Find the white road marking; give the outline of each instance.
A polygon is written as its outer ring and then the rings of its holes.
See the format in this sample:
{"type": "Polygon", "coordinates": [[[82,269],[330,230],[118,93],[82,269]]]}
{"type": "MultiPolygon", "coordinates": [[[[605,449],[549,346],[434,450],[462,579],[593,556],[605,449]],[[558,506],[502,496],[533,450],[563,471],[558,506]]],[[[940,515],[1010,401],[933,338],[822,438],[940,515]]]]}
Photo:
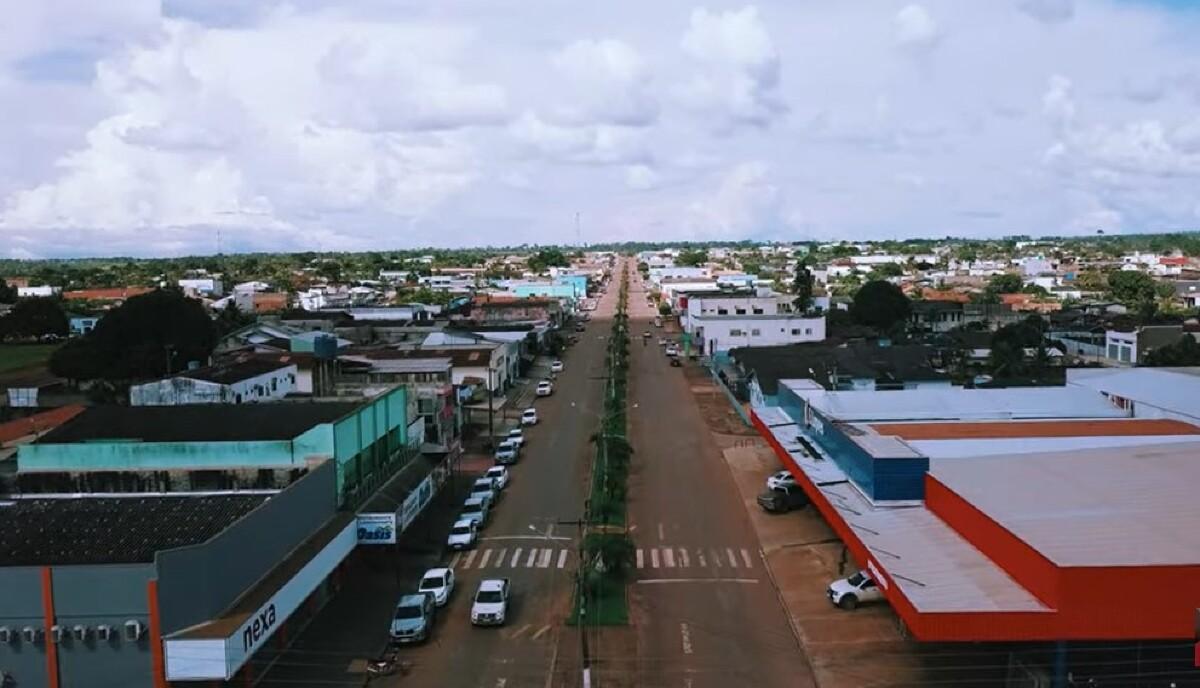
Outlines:
{"type": "Polygon", "coordinates": [[[496,541],[519,540],[541,540],[570,541],[571,537],[561,536],[529,535],[515,535],[513,536],[499,536],[481,537],[480,541],[496,541]]]}
{"type": "Polygon", "coordinates": [[[747,578],[659,578],[657,579],[643,579],[635,581],[638,584],[663,584],[686,583],[721,583],[754,584],[761,582],[757,579],[747,578]]]}
{"type": "Polygon", "coordinates": [[[522,635],[531,628],[532,628],[532,624],[526,624],[513,631],[508,637],[510,640],[515,639],[522,635]]]}
{"type": "Polygon", "coordinates": [[[557,564],[557,569],[563,569],[565,566],[569,552],[568,550],[564,549],[560,553],[557,564]]]}
{"type": "Polygon", "coordinates": [[[504,688],[507,684],[507,678],[498,678],[496,684],[496,688],[504,688]]]}
{"type": "Polygon", "coordinates": [[[659,556],[657,548],[652,548],[650,549],[652,568],[659,568],[659,556]]]}
{"type": "Polygon", "coordinates": [[[688,655],[694,654],[690,636],[690,629],[686,623],[681,623],[680,625],[682,646],[683,654],[688,655]]]}
{"type": "Polygon", "coordinates": [[[747,549],[743,548],[741,550],[741,554],[746,567],[747,568],[752,568],[752,561],[747,549]]]}
{"type": "Polygon", "coordinates": [[[523,549],[519,547],[514,550],[511,558],[510,567],[516,568],[521,553],[523,549]]]}
{"type": "Polygon", "coordinates": [[[497,569],[503,566],[505,560],[506,548],[500,548],[497,553],[494,565],[497,569]]]}
{"type": "Polygon", "coordinates": [[[690,566],[689,557],[688,551],[684,548],[680,548],[679,551],[680,565],[685,568],[690,566]]]}
{"type": "Polygon", "coordinates": [[[697,549],[697,555],[700,568],[701,567],[706,567],[707,565],[704,551],[701,549],[697,549]]]}
{"type": "Polygon", "coordinates": [[[674,553],[673,549],[669,548],[663,548],[663,559],[665,567],[674,568],[675,566],[675,560],[674,553]]]}
{"type": "Polygon", "coordinates": [[[535,560],[538,555],[538,548],[531,548],[525,564],[525,568],[529,568],[533,567],[535,560]]]}
{"type": "Polygon", "coordinates": [[[462,552],[456,552],[451,558],[448,567],[452,569],[457,568],[459,562],[462,557],[462,552]]]}
{"type": "Polygon", "coordinates": [[[665,539],[664,531],[664,527],[663,523],[659,522],[657,527],[659,540],[661,541],[665,539]]]}
{"type": "Polygon", "coordinates": [[[715,567],[720,567],[723,565],[720,553],[716,549],[710,550],[711,558],[715,567]]]}
{"type": "Polygon", "coordinates": [[[537,631],[531,636],[531,639],[536,640],[546,633],[551,630],[552,626],[550,625],[545,625],[537,631]]]}
{"type": "Polygon", "coordinates": [[[725,548],[728,555],[729,562],[731,567],[737,568],[739,565],[734,552],[732,548],[725,548]]]}
{"type": "Polygon", "coordinates": [[[537,564],[537,568],[545,568],[549,567],[553,553],[553,549],[545,548],[541,550],[541,554],[537,564]]]}
{"type": "Polygon", "coordinates": [[[470,550],[467,554],[463,562],[463,567],[469,570],[477,554],[478,550],[470,550]]]}
{"type": "Polygon", "coordinates": [[[486,567],[489,560],[492,554],[492,549],[488,549],[483,552],[478,568],[482,569],[486,567]]]}
{"type": "Polygon", "coordinates": [[[644,567],[644,553],[643,549],[639,548],[636,551],[636,568],[640,569],[644,567]]]}

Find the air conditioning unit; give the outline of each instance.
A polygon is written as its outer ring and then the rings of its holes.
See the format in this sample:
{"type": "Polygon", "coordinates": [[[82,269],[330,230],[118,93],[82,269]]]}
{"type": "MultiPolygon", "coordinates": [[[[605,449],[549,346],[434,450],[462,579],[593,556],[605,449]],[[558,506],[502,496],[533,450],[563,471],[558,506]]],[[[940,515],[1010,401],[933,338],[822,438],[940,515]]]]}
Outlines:
{"type": "Polygon", "coordinates": [[[124,631],[125,639],[131,641],[138,641],[144,632],[144,628],[141,622],[136,620],[129,620],[124,623],[124,631]]]}
{"type": "Polygon", "coordinates": [[[29,626],[27,626],[22,629],[22,636],[25,642],[30,643],[36,643],[41,640],[43,633],[42,629],[29,626]]]}
{"type": "Polygon", "coordinates": [[[106,641],[110,640],[112,636],[112,627],[106,624],[101,624],[96,627],[96,635],[99,640],[106,641]]]}
{"type": "Polygon", "coordinates": [[[5,626],[0,626],[0,644],[6,644],[10,643],[15,639],[15,635],[9,627],[5,626]]]}
{"type": "Polygon", "coordinates": [[[72,628],[72,636],[75,641],[83,642],[88,638],[89,632],[89,628],[84,625],[74,625],[72,628]]]}
{"type": "Polygon", "coordinates": [[[60,643],[62,641],[64,632],[62,627],[56,624],[51,627],[50,632],[50,641],[56,644],[60,643]]]}

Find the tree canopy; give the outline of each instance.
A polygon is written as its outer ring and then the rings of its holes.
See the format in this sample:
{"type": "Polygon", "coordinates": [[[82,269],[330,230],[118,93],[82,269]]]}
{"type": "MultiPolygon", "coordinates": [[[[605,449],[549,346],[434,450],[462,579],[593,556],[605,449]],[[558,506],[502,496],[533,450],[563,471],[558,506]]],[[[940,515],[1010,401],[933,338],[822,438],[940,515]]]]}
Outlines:
{"type": "Polygon", "coordinates": [[[0,319],[0,339],[22,339],[52,336],[64,337],[68,334],[69,322],[58,301],[49,297],[35,297],[19,300],[9,313],[0,319]]]}
{"type": "Polygon", "coordinates": [[[795,296],[793,303],[795,309],[799,312],[807,311],[812,303],[814,278],[807,264],[807,259],[802,258],[797,263],[792,284],[792,291],[795,296]]]}
{"type": "Polygon", "coordinates": [[[18,297],[18,292],[16,288],[7,284],[7,282],[2,278],[0,278],[0,303],[10,304],[15,303],[18,297]]]}
{"type": "Polygon", "coordinates": [[[1019,377],[1044,368],[1047,362],[1044,344],[1045,323],[1038,315],[1032,315],[1023,320],[1000,328],[992,335],[989,365],[994,375],[998,377],[1019,377]],[[1028,360],[1026,349],[1034,349],[1036,353],[1032,361],[1028,360]]]}
{"type": "Polygon", "coordinates": [[[707,250],[701,249],[687,249],[680,252],[674,263],[680,266],[691,267],[699,266],[705,264],[708,260],[708,254],[707,250]]]}
{"type": "Polygon", "coordinates": [[[569,259],[560,249],[554,248],[540,250],[528,259],[527,264],[530,270],[535,273],[541,273],[545,271],[550,267],[565,267],[570,265],[569,259]]]}
{"type": "Polygon", "coordinates": [[[986,289],[995,294],[1009,294],[1021,292],[1024,283],[1022,279],[1019,275],[1011,273],[1004,273],[993,275],[990,279],[986,289]]]}
{"type": "Polygon", "coordinates": [[[885,281],[873,280],[863,285],[854,296],[852,314],[859,323],[872,327],[882,334],[890,331],[897,325],[906,321],[911,311],[911,303],[897,286],[885,281]]]}
{"type": "Polygon", "coordinates": [[[206,363],[217,342],[216,327],[198,300],[185,297],[178,289],[164,289],[133,297],[107,314],[92,331],[57,350],[50,360],[50,369],[57,375],[78,380],[103,379],[117,381],[159,377],[182,369],[191,361],[206,363]]]}
{"type": "Polygon", "coordinates": [[[1142,365],[1157,367],[1170,366],[1200,366],[1200,343],[1191,334],[1185,333],[1176,343],[1160,347],[1147,353],[1142,365]]]}
{"type": "Polygon", "coordinates": [[[1113,299],[1131,308],[1141,308],[1146,302],[1153,302],[1156,295],[1155,281],[1150,275],[1137,271],[1118,271],[1110,274],[1107,281],[1109,293],[1113,299]]]}

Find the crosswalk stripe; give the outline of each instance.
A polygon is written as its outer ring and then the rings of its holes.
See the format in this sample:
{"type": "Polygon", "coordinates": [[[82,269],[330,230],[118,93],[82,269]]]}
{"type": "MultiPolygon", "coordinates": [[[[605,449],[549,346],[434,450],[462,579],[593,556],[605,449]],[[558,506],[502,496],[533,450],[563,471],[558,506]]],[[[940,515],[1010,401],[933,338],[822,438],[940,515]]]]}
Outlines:
{"type": "Polygon", "coordinates": [[[659,554],[657,548],[650,548],[652,568],[659,568],[659,554]]]}
{"type": "Polygon", "coordinates": [[[449,568],[453,569],[457,568],[459,562],[462,557],[462,552],[456,552],[451,558],[449,564],[449,568]]]}
{"type": "Polygon", "coordinates": [[[723,565],[720,553],[715,549],[710,550],[711,558],[715,567],[720,567],[723,565]]]}
{"type": "Polygon", "coordinates": [[[739,566],[733,550],[732,548],[725,548],[728,555],[729,562],[731,567],[736,568],[739,566]]]}
{"type": "Polygon", "coordinates": [[[560,553],[557,564],[557,568],[561,569],[565,566],[568,554],[568,550],[564,549],[560,553]]]}
{"type": "Polygon", "coordinates": [[[515,548],[513,553],[511,559],[510,567],[515,568],[517,565],[520,555],[522,551],[522,548],[518,547],[515,548]]]}
{"type": "Polygon", "coordinates": [[[492,549],[488,549],[483,552],[478,568],[482,569],[486,567],[489,560],[492,554],[492,549]]]}
{"type": "Polygon", "coordinates": [[[665,567],[674,568],[675,566],[675,558],[673,549],[669,548],[663,548],[663,559],[665,567]]]}
{"type": "Polygon", "coordinates": [[[533,567],[535,560],[538,555],[538,548],[531,548],[525,564],[525,568],[529,568],[533,567]]]}
{"type": "Polygon", "coordinates": [[[467,569],[470,568],[477,554],[477,550],[470,550],[467,554],[463,562],[463,567],[467,569]]]}
{"type": "Polygon", "coordinates": [[[639,548],[636,551],[636,566],[639,570],[644,567],[644,553],[643,549],[639,548]]]}
{"type": "Polygon", "coordinates": [[[747,568],[752,568],[752,562],[749,554],[746,548],[742,548],[741,553],[742,557],[747,568]]]}
{"type": "Polygon", "coordinates": [[[700,567],[706,567],[707,565],[704,551],[701,549],[697,549],[697,556],[700,567]]]}
{"type": "Polygon", "coordinates": [[[541,549],[541,555],[537,563],[537,568],[546,568],[550,565],[553,552],[548,548],[541,549]]]}
{"type": "Polygon", "coordinates": [[[680,565],[685,568],[690,566],[688,551],[684,548],[680,548],[679,551],[680,565]]]}
{"type": "Polygon", "coordinates": [[[500,548],[497,553],[494,566],[497,568],[499,568],[503,566],[505,560],[506,548],[500,548]]]}

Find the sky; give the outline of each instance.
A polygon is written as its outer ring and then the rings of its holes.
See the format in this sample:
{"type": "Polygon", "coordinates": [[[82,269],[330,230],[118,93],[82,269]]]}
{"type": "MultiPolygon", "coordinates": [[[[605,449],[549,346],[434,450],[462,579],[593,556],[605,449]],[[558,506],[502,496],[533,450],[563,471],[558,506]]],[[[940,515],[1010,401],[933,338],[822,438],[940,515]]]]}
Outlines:
{"type": "Polygon", "coordinates": [[[644,240],[788,240],[1113,233],[1200,230],[1200,1],[1067,0],[905,1],[869,0],[745,2],[517,0],[293,0],[286,2],[239,0],[0,0],[0,104],[0,257],[25,258],[100,255],[168,256],[246,251],[357,250],[644,240]]]}

